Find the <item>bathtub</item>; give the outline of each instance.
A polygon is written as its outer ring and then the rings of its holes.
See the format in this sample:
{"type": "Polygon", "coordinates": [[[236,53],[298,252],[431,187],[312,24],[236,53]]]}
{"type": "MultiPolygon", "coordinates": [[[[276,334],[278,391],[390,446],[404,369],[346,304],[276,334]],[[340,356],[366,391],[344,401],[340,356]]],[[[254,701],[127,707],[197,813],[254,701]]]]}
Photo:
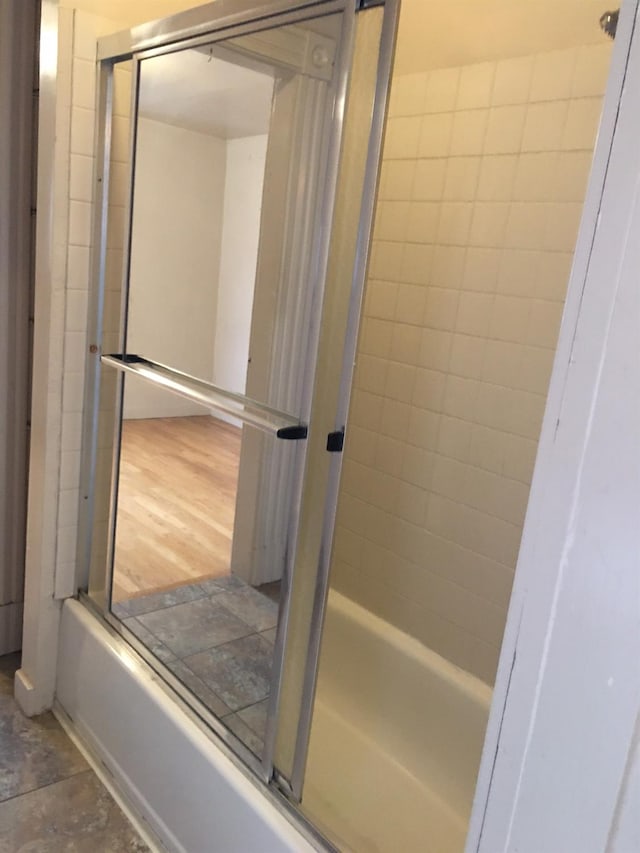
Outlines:
{"type": "Polygon", "coordinates": [[[422,644],[340,594],[331,591],[327,610],[323,647],[302,806],[305,813],[341,850],[361,853],[457,853],[463,850],[491,699],[490,687],[447,661],[422,644]]]}

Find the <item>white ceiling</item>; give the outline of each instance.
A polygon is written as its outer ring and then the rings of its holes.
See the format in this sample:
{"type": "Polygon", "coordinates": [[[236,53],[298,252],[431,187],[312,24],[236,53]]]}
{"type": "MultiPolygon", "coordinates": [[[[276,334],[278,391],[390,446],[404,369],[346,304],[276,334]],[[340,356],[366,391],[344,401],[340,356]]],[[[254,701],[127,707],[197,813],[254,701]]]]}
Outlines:
{"type": "Polygon", "coordinates": [[[142,63],[140,83],[140,113],[145,117],[226,139],[258,135],[268,132],[274,79],[265,74],[209,56],[202,50],[189,50],[151,58],[142,63]]]}

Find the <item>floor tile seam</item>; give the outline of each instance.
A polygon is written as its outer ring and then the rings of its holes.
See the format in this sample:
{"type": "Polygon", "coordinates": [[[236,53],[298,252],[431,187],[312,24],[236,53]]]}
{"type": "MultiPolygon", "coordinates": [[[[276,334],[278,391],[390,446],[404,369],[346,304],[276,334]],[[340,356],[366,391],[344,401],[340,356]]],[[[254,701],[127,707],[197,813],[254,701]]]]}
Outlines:
{"type": "Polygon", "coordinates": [[[12,801],[27,797],[39,791],[56,786],[71,779],[84,774],[96,775],[89,765],[85,768],[65,775],[53,781],[42,784],[0,800],[0,811],[3,805],[12,801]]]}
{"type": "MultiPolygon", "coordinates": [[[[186,659],[201,654],[219,649],[236,642],[239,640],[244,640],[254,636],[259,637],[261,632],[253,630],[250,634],[242,635],[231,640],[227,640],[222,643],[217,644],[198,651],[189,653],[183,657],[177,659],[183,662],[188,666],[186,663],[186,659]]],[[[264,642],[271,644],[264,638],[262,638],[264,642]]]]}
{"type": "MultiPolygon", "coordinates": [[[[219,694],[212,688],[183,661],[176,659],[188,669],[192,676],[194,678],[223,705],[228,708],[230,713],[234,713],[233,712],[219,694]]],[[[196,692],[182,681],[177,673],[173,672],[170,667],[167,667],[174,677],[178,679],[183,686],[193,694],[197,700],[201,702],[206,706],[207,704],[204,700],[200,698],[196,692]]],[[[219,715],[209,709],[214,715],[221,717],[227,715],[219,715]]]]}

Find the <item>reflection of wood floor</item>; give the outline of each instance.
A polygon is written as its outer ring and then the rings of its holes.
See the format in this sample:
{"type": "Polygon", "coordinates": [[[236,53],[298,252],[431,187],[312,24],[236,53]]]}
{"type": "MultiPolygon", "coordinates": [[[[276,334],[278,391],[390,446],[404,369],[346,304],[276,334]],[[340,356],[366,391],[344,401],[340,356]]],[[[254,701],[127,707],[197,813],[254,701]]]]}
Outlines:
{"type": "Polygon", "coordinates": [[[123,430],[114,573],[113,600],[117,601],[228,573],[231,548],[240,451],[241,430],[207,416],[123,421],[123,430]]]}

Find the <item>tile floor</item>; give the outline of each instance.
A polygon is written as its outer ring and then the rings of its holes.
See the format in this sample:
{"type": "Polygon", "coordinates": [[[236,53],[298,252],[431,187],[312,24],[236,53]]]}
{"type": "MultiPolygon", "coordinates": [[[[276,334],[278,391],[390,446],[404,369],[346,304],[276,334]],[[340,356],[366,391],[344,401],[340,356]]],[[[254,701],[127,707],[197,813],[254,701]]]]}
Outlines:
{"type": "Polygon", "coordinates": [[[256,754],[260,755],[263,747],[277,614],[277,585],[269,585],[264,594],[235,576],[228,576],[179,587],[169,591],[130,599],[113,605],[112,611],[152,653],[162,661],[174,674],[256,754]]]}
{"type": "Polygon", "coordinates": [[[149,850],[50,712],[31,719],[24,717],[13,700],[13,676],[19,665],[19,655],[0,656],[0,853],[128,853],[144,853],[149,850]]]}

